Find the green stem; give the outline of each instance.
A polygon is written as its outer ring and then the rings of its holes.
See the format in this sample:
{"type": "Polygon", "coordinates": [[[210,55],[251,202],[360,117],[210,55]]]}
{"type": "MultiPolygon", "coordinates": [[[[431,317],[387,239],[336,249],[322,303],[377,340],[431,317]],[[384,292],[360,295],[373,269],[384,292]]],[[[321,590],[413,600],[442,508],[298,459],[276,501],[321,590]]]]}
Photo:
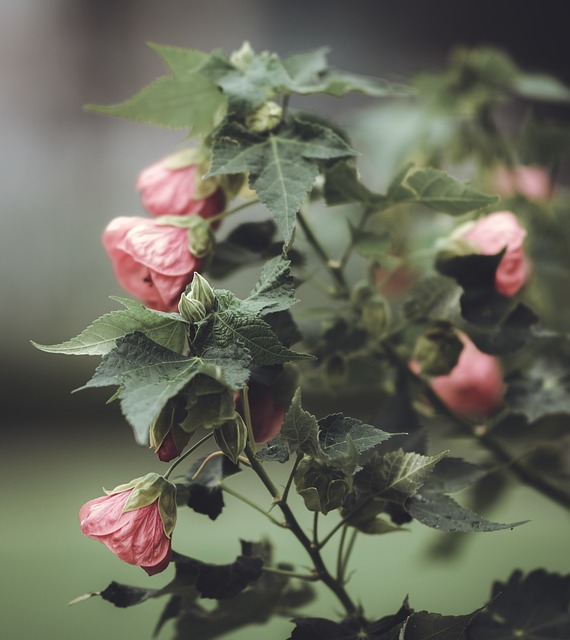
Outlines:
{"type": "Polygon", "coordinates": [[[263,566],[263,570],[267,572],[303,580],[308,581],[317,582],[320,578],[315,574],[303,574],[286,570],[282,570],[277,568],[263,566]]]}
{"type": "Polygon", "coordinates": [[[337,579],[342,585],[343,581],[343,564],[344,546],[348,529],[348,526],[345,525],[342,531],[341,537],[338,548],[337,555],[337,579]]]}
{"type": "Polygon", "coordinates": [[[249,460],[253,469],[273,498],[275,503],[281,510],[289,527],[309,555],[313,563],[317,577],[331,590],[342,604],[349,616],[360,617],[361,613],[344,588],[329,572],[324,563],[319,550],[313,544],[299,524],[288,504],[283,502],[278,490],[251,448],[248,443],[245,450],[245,454],[249,460]]]}
{"type": "Polygon", "coordinates": [[[346,280],[340,263],[332,260],[324,249],[310,225],[303,211],[301,209],[297,214],[297,219],[305,237],[327,269],[335,282],[337,289],[337,293],[339,297],[348,298],[350,289],[346,280]]]}
{"type": "Polygon", "coordinates": [[[313,546],[317,549],[319,544],[318,539],[318,524],[319,512],[315,510],[313,521],[313,546]]]}
{"type": "Polygon", "coordinates": [[[238,499],[252,508],[261,513],[265,516],[272,522],[278,526],[284,528],[288,528],[287,524],[276,519],[264,509],[238,492],[221,482],[220,481],[219,485],[222,490],[232,496],[238,499]]]}
{"type": "Polygon", "coordinates": [[[227,209],[218,214],[207,219],[207,222],[211,224],[217,222],[238,212],[244,209],[257,204],[261,201],[259,199],[255,198],[239,205],[231,209],[227,209]]]}
{"type": "Polygon", "coordinates": [[[342,567],[341,576],[339,580],[342,584],[346,584],[345,574],[346,576],[346,571],[351,554],[354,547],[355,543],[358,533],[358,529],[352,529],[351,535],[346,552],[346,553],[342,562],[342,567]]]}
{"type": "Polygon", "coordinates": [[[192,446],[175,461],[169,468],[166,472],[163,477],[167,480],[177,466],[197,449],[214,435],[212,430],[205,436],[192,446]]]}
{"type": "Polygon", "coordinates": [[[256,450],[256,447],[252,424],[250,407],[249,402],[249,390],[248,385],[245,385],[242,391],[244,412],[245,416],[245,422],[247,427],[248,433],[248,439],[252,449],[255,454],[256,450]]]}
{"type": "Polygon", "coordinates": [[[294,477],[295,472],[299,464],[303,458],[304,454],[298,451],[297,456],[292,468],[289,476],[283,493],[281,499],[282,503],[286,503],[292,484],[294,477]]]}

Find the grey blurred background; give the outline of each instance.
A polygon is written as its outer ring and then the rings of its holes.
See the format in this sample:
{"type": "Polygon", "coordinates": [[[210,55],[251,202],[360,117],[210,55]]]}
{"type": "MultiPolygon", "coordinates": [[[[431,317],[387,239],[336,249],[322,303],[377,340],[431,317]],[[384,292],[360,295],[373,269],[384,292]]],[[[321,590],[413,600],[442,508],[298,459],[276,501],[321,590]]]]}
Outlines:
{"type": "MultiPolygon", "coordinates": [[[[134,447],[128,428],[119,420],[118,408],[105,406],[106,393],[68,394],[88,379],[97,359],[52,356],[32,349],[29,339],[52,344],[76,335],[96,317],[117,307],[107,296],[124,294],[115,282],[98,238],[112,216],[143,214],[133,185],[139,170],[173,150],[184,134],[84,113],[82,104],[121,102],[164,71],[159,58],[143,44],[147,41],[209,50],[219,47],[231,52],[247,38],[256,50],[270,49],[282,54],[329,44],[333,64],[345,69],[401,81],[419,70],[442,67],[453,45],[489,43],[504,46],[521,66],[538,71],[550,71],[570,82],[567,3],[544,1],[528,10],[513,2],[386,1],[236,0],[0,0],[0,156],[1,375],[3,433],[1,548],[2,578],[0,600],[6,608],[0,620],[12,639],[147,638],[161,605],[152,602],[125,613],[97,600],[67,610],[64,603],[87,590],[103,588],[111,578],[147,585],[143,572],[122,565],[101,546],[80,536],[75,513],[82,502],[119,483],[158,467],[151,453],[134,447]]],[[[380,616],[394,610],[409,591],[417,605],[454,614],[483,604],[492,578],[505,577],[514,566],[570,569],[568,559],[560,560],[555,542],[561,541],[558,524],[567,524],[567,515],[521,488],[496,516],[503,521],[524,519],[531,504],[535,520],[549,525],[529,530],[514,542],[507,531],[480,537],[470,548],[465,566],[430,565],[424,557],[432,533],[381,544],[366,538],[360,558],[385,556],[380,574],[389,576],[381,593],[364,571],[353,580],[355,589],[380,616]],[[472,588],[464,589],[467,574],[472,588]]],[[[230,548],[228,559],[238,551],[227,543],[228,536],[245,535],[238,514],[216,529],[203,520],[190,524],[196,543],[180,550],[216,560],[219,546],[230,548]]],[[[341,120],[367,100],[355,96],[347,101],[324,100],[320,107],[341,120]]],[[[271,632],[249,631],[234,638],[285,638],[288,626],[282,621],[271,632]]],[[[332,603],[324,597],[320,613],[325,616],[332,603]]],[[[249,526],[268,527],[248,515],[249,526]]],[[[283,560],[294,545],[284,541],[283,560]]]]}

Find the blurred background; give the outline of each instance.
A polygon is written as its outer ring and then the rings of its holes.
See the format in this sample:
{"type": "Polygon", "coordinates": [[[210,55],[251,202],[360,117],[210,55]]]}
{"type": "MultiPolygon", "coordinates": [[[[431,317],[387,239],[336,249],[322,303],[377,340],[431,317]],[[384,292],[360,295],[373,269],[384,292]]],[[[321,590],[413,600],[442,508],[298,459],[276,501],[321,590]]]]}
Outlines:
{"type": "MultiPolygon", "coordinates": [[[[149,579],[140,570],[123,565],[103,547],[81,536],[76,516],[79,505],[108,488],[158,467],[153,453],[137,448],[116,406],[105,406],[106,392],[68,393],[88,380],[98,359],[61,357],[38,352],[28,342],[56,343],[76,335],[96,317],[117,307],[107,296],[123,294],[114,279],[98,238],[112,216],[143,214],[133,185],[139,170],[168,153],[183,139],[183,134],[89,114],[81,109],[85,103],[107,104],[122,101],[165,71],[145,41],[209,50],[219,47],[230,53],[248,39],[256,50],[269,49],[282,54],[328,45],[335,67],[400,81],[421,70],[442,68],[453,45],[487,43],[504,47],[525,70],[549,72],[570,83],[570,45],[567,36],[567,3],[544,1],[530,13],[511,2],[388,2],[324,0],[207,0],[0,0],[1,166],[0,264],[1,268],[2,362],[1,374],[3,443],[1,544],[1,625],[10,639],[148,638],[163,603],[153,601],[123,612],[97,599],[67,609],[66,602],[84,592],[103,589],[111,579],[150,586],[149,579]]],[[[353,578],[353,593],[361,593],[365,605],[380,616],[394,611],[408,592],[414,607],[450,613],[467,612],[485,603],[493,578],[506,578],[515,567],[570,571],[570,559],[561,552],[569,516],[525,488],[519,488],[489,516],[504,522],[533,518],[524,528],[473,537],[460,562],[436,563],[427,554],[438,534],[412,526],[413,532],[379,540],[363,537],[353,566],[365,565],[353,578]]],[[[239,552],[230,541],[271,532],[265,522],[231,504],[225,517],[215,525],[185,513],[188,538],[180,541],[180,551],[209,560],[227,562],[239,552]]],[[[343,122],[368,101],[359,96],[345,100],[323,99],[318,107],[343,122]]],[[[227,638],[285,638],[289,625],[285,619],[270,629],[245,630],[227,638]]],[[[279,535],[278,557],[285,560],[296,553],[295,541],[279,535]]],[[[326,616],[334,602],[323,596],[310,612],[326,616]]],[[[152,586],[168,580],[165,576],[155,578],[152,586]]]]}

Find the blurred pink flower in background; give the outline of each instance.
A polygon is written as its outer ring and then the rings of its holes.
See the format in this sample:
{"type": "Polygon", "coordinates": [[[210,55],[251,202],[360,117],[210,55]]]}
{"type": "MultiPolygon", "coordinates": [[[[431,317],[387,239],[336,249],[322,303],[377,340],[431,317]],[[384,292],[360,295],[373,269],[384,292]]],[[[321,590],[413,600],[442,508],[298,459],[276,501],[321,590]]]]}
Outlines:
{"type": "MultiPolygon", "coordinates": [[[[256,443],[264,443],[276,437],[279,433],[285,417],[285,407],[281,404],[276,403],[271,388],[262,384],[251,382],[249,388],[249,399],[252,427],[253,432],[256,443]]],[[[236,411],[245,418],[241,396],[242,395],[236,394],[236,411]]]]}
{"type": "Polygon", "coordinates": [[[501,196],[509,198],[519,194],[525,196],[528,200],[537,201],[544,201],[548,199],[551,191],[551,184],[549,176],[547,172],[543,167],[536,165],[521,165],[511,168],[501,165],[495,169],[491,179],[492,188],[501,196]]]}
{"type": "Polygon", "coordinates": [[[203,260],[196,258],[189,250],[188,229],[160,224],[157,220],[138,217],[119,217],[112,220],[106,228],[102,238],[103,244],[111,260],[116,278],[123,288],[151,308],[163,311],[177,311],[180,296],[192,279],[194,272],[201,268],[203,260]]]}
{"type": "Polygon", "coordinates": [[[529,278],[531,269],[530,261],[524,253],[523,242],[528,232],[522,227],[514,213],[510,211],[498,211],[490,214],[478,220],[467,228],[460,236],[469,241],[482,255],[494,255],[506,248],[506,251],[497,269],[495,279],[495,286],[497,291],[506,296],[511,296],[515,294],[522,288],[529,278]]]}

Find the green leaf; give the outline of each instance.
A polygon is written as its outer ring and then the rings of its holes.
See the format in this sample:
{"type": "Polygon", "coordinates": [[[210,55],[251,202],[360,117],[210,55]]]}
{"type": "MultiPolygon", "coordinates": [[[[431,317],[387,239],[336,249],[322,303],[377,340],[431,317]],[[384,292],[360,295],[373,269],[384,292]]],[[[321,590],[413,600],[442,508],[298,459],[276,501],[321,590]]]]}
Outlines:
{"type": "Polygon", "coordinates": [[[453,493],[475,484],[490,472],[461,458],[451,457],[446,457],[438,462],[424,488],[428,486],[446,493],[453,493]]]}
{"type": "Polygon", "coordinates": [[[243,301],[244,307],[253,313],[263,315],[286,310],[299,301],[295,297],[293,281],[290,271],[290,261],[280,255],[267,262],[264,266],[259,280],[251,292],[248,298],[243,301]]]}
{"type": "MultiPolygon", "coordinates": [[[[227,107],[227,99],[213,81],[198,71],[182,72],[184,54],[174,54],[172,50],[159,48],[159,53],[165,56],[168,63],[175,70],[176,76],[163,76],[144,88],[132,98],[120,104],[108,106],[94,105],[87,105],[86,109],[107,115],[125,118],[165,127],[180,129],[190,129],[192,136],[206,134],[214,129],[224,117],[227,107]]],[[[188,53],[187,58],[191,63],[196,63],[197,56],[188,53]]]]}
{"type": "Polygon", "coordinates": [[[355,476],[355,485],[365,495],[380,497],[391,502],[402,503],[408,498],[416,494],[429,477],[437,463],[445,456],[447,452],[440,453],[436,456],[425,456],[400,449],[381,456],[375,453],[355,476]]]}
{"type": "Polygon", "coordinates": [[[434,320],[448,320],[452,322],[460,317],[459,301],[462,294],[461,288],[450,278],[446,277],[432,276],[422,280],[415,285],[403,306],[405,316],[409,321],[416,322],[434,320]]]}
{"type": "Polygon", "coordinates": [[[210,57],[207,53],[194,49],[160,45],[156,43],[148,42],[148,46],[160,56],[174,76],[182,79],[186,76],[191,75],[200,70],[206,64],[210,57]]]}
{"type": "Polygon", "coordinates": [[[432,528],[450,532],[488,532],[511,528],[523,524],[528,521],[507,524],[491,522],[485,519],[468,509],[461,506],[450,497],[439,491],[420,489],[417,493],[405,501],[404,508],[409,514],[423,524],[432,528]]]}
{"type": "Polygon", "coordinates": [[[326,47],[322,47],[314,50],[292,54],[282,59],[282,63],[290,77],[296,84],[301,85],[318,82],[318,76],[328,68],[327,56],[330,50],[326,47]]]}
{"type": "Polygon", "coordinates": [[[350,93],[355,92],[374,97],[393,97],[397,95],[409,95],[409,90],[401,86],[393,85],[381,79],[334,69],[327,69],[319,74],[314,80],[292,82],[288,87],[290,91],[303,95],[318,94],[323,93],[339,98],[343,97],[350,93]]]}
{"type": "Polygon", "coordinates": [[[349,454],[350,450],[349,439],[357,453],[360,454],[374,447],[394,435],[385,432],[373,426],[364,423],[357,419],[345,416],[341,413],[336,413],[319,420],[319,441],[322,451],[328,456],[334,459],[339,456],[343,457],[349,454]]]}
{"type": "Polygon", "coordinates": [[[169,399],[175,396],[197,375],[204,374],[217,380],[229,387],[233,386],[225,378],[220,366],[195,357],[191,358],[184,357],[154,343],[141,333],[134,333],[118,339],[116,348],[105,355],[94,375],[81,389],[117,385],[121,387],[119,394],[122,411],[133,428],[136,441],[142,445],[148,445],[149,428],[169,399]]]}
{"type": "Polygon", "coordinates": [[[324,197],[327,204],[332,206],[351,202],[374,203],[380,204],[385,201],[385,197],[371,191],[360,181],[357,169],[353,162],[349,160],[337,162],[325,171],[324,197]]]}
{"type": "Polygon", "coordinates": [[[492,599],[483,612],[477,615],[469,627],[469,640],[478,640],[564,640],[570,637],[570,575],[562,576],[557,573],[549,573],[542,569],[537,569],[524,577],[520,570],[515,571],[506,583],[496,582],[493,586],[492,599]]]}
{"type": "Polygon", "coordinates": [[[301,405],[301,388],[299,387],[295,393],[285,417],[280,433],[280,438],[287,443],[289,451],[300,451],[311,456],[317,456],[319,452],[318,433],[318,426],[317,419],[311,414],[303,409],[301,405]]]}
{"type": "Polygon", "coordinates": [[[263,461],[285,463],[290,459],[290,450],[287,442],[281,435],[276,438],[267,442],[267,444],[256,452],[256,456],[259,460],[263,461]]]}
{"type": "Polygon", "coordinates": [[[151,589],[125,585],[113,581],[102,591],[98,594],[105,600],[120,608],[125,608],[139,604],[150,598],[155,597],[161,593],[156,589],[151,589]]]}
{"type": "Polygon", "coordinates": [[[252,133],[237,123],[228,123],[219,130],[212,149],[212,165],[207,177],[225,174],[250,172],[250,186],[275,217],[287,246],[290,242],[295,224],[295,218],[303,201],[311,189],[319,170],[316,160],[349,157],[357,154],[342,139],[330,129],[316,124],[295,120],[275,133],[263,136],[252,133]]]}
{"type": "Polygon", "coordinates": [[[406,622],[405,629],[402,640],[463,640],[465,629],[475,614],[471,614],[458,616],[447,616],[435,613],[430,613],[426,611],[420,611],[411,615],[406,622]]]}
{"type": "Polygon", "coordinates": [[[100,317],[76,337],[68,341],[55,345],[44,345],[32,342],[34,346],[43,351],[71,355],[104,355],[114,348],[116,340],[128,334],[138,331],[142,333],[155,343],[179,353],[185,349],[188,324],[179,314],[158,312],[148,309],[138,302],[124,298],[113,298],[125,306],[126,310],[111,312],[100,317]]]}
{"type": "Polygon", "coordinates": [[[350,229],[353,242],[353,248],[358,254],[365,258],[373,260],[383,260],[386,256],[387,252],[391,248],[392,242],[390,235],[386,233],[382,234],[377,234],[367,231],[361,231],[355,228],[351,224],[350,229]]]}
{"type": "Polygon", "coordinates": [[[551,102],[561,102],[565,103],[570,102],[570,89],[556,78],[552,76],[544,74],[524,73],[514,79],[513,86],[515,93],[520,96],[527,99],[541,100],[551,102]]]}
{"type": "Polygon", "coordinates": [[[310,359],[314,356],[291,351],[283,345],[272,330],[268,323],[252,314],[236,308],[229,308],[224,310],[219,310],[213,313],[214,320],[212,332],[212,337],[215,345],[222,348],[237,344],[249,353],[255,365],[265,365],[282,364],[286,362],[310,359]]]}
{"type": "Polygon", "coordinates": [[[461,215],[481,208],[498,201],[498,197],[488,195],[473,189],[452,177],[445,172],[437,169],[428,168],[415,171],[408,175],[405,181],[405,186],[403,191],[396,190],[393,196],[393,202],[412,202],[424,204],[434,210],[453,215],[461,215]]]}

